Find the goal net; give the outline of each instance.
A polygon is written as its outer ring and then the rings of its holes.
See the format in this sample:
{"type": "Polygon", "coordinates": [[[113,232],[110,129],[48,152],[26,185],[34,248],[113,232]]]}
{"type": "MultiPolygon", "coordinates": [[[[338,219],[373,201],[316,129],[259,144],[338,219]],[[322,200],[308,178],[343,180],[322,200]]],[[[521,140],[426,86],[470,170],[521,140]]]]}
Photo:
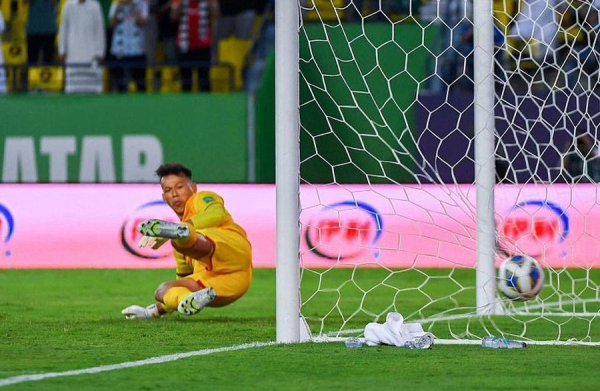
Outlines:
{"type": "MultiPolygon", "coordinates": [[[[312,338],[361,336],[367,322],[384,322],[388,312],[400,312],[407,322],[419,322],[440,340],[478,340],[489,334],[530,341],[599,343],[600,275],[600,229],[598,133],[600,106],[596,33],[599,2],[535,0],[471,0],[402,1],[300,0],[287,15],[300,21],[292,26],[297,38],[297,67],[287,71],[277,62],[277,105],[295,102],[299,134],[281,132],[280,127],[295,126],[278,108],[278,192],[284,191],[277,205],[299,203],[294,223],[278,216],[278,235],[285,229],[291,240],[277,242],[294,250],[300,271],[296,274],[278,266],[278,311],[298,311],[312,338]],[[496,270],[505,258],[522,253],[536,258],[544,270],[544,289],[529,301],[511,301],[496,291],[496,270]],[[288,299],[279,300],[280,290],[288,289],[288,299]],[[288,171],[295,157],[299,162],[296,171],[288,171]],[[284,72],[295,79],[283,80],[284,72]]],[[[277,37],[276,56],[284,56],[296,47],[293,34],[277,37]]],[[[302,331],[293,317],[278,317],[278,330],[302,331]]],[[[278,262],[284,262],[284,252],[278,252],[278,262]]],[[[295,204],[286,214],[294,217],[295,204]]],[[[279,17],[289,10],[278,9],[279,17]]]]}

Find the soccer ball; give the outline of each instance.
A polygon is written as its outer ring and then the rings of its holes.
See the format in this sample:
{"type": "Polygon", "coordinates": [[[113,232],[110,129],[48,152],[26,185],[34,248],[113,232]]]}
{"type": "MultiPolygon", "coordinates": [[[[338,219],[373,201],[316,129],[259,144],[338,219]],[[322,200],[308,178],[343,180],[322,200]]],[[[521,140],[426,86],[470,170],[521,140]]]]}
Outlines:
{"type": "Polygon", "coordinates": [[[536,297],[543,287],[544,279],[543,269],[537,260],[527,255],[514,255],[503,261],[498,270],[497,283],[498,289],[503,295],[512,300],[521,301],[526,301],[536,297]]]}

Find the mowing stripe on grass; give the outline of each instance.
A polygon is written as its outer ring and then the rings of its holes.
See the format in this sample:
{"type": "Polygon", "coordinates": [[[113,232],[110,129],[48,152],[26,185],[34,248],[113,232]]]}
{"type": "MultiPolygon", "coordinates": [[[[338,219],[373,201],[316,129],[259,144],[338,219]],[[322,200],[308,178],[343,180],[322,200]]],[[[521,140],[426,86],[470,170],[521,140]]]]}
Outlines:
{"type": "Polygon", "coordinates": [[[60,372],[53,372],[37,374],[15,376],[10,378],[0,379],[0,387],[22,383],[43,380],[45,379],[69,376],[75,376],[85,374],[92,374],[122,369],[169,362],[185,358],[212,354],[217,353],[234,351],[275,345],[279,343],[276,342],[255,342],[234,346],[210,349],[160,356],[142,360],[126,362],[117,364],[100,366],[89,368],[60,372]]]}

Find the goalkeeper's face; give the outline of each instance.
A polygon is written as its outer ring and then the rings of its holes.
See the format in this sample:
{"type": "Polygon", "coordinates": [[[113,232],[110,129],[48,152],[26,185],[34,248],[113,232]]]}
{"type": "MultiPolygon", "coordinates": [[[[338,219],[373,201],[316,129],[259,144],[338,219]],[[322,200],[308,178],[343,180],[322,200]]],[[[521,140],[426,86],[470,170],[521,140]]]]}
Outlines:
{"type": "Polygon", "coordinates": [[[190,181],[190,179],[182,175],[168,175],[161,178],[161,185],[163,193],[162,195],[163,199],[174,211],[180,218],[183,216],[186,202],[197,190],[196,184],[190,181]]]}

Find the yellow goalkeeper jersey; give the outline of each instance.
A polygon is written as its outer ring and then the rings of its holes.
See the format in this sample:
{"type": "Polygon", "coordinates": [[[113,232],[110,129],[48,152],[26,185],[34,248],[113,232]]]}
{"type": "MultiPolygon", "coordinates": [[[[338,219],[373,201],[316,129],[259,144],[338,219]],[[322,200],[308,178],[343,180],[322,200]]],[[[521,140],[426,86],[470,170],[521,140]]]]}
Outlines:
{"type": "Polygon", "coordinates": [[[174,250],[176,262],[176,272],[179,278],[189,276],[202,281],[205,286],[211,286],[216,289],[219,285],[213,280],[213,276],[241,272],[245,277],[241,291],[245,291],[251,279],[252,261],[252,249],[245,230],[235,222],[229,213],[225,208],[223,199],[216,192],[202,191],[191,196],[186,203],[182,221],[192,221],[197,231],[202,234],[215,245],[215,250],[213,254],[203,259],[192,259],[181,254],[174,250]]]}
{"type": "Polygon", "coordinates": [[[201,191],[194,194],[187,200],[182,221],[192,220],[197,229],[216,227],[234,231],[246,238],[247,236],[246,231],[235,222],[225,207],[223,198],[214,192],[206,191],[201,191]],[[214,204],[218,204],[222,206],[224,213],[215,218],[213,216],[203,219],[203,214],[214,204]]]}

